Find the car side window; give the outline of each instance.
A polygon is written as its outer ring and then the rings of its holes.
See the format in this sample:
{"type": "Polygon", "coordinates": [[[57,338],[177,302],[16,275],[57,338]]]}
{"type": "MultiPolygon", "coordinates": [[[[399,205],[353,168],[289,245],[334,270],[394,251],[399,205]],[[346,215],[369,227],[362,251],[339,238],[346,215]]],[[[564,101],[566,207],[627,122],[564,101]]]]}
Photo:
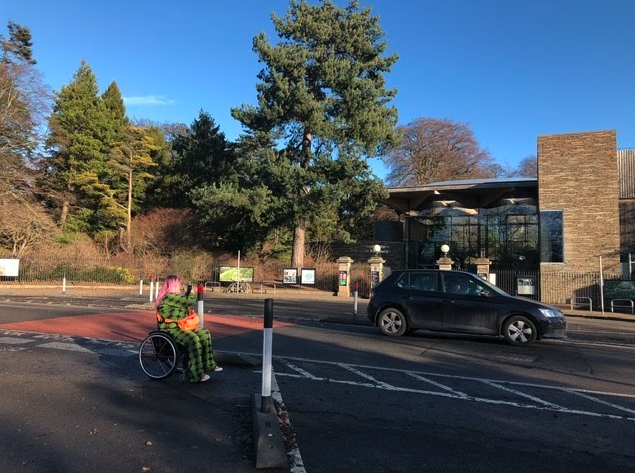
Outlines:
{"type": "Polygon", "coordinates": [[[473,285],[473,281],[470,285],[470,280],[466,275],[458,274],[449,274],[443,276],[444,292],[451,294],[455,294],[464,295],[470,294],[470,289],[473,285]]]}
{"type": "Polygon", "coordinates": [[[414,290],[423,291],[436,291],[436,274],[432,273],[414,273],[410,275],[410,288],[414,290]]]}
{"type": "Polygon", "coordinates": [[[407,273],[403,273],[398,279],[395,283],[394,285],[399,288],[403,289],[407,289],[410,287],[409,278],[409,274],[407,273]]]}
{"type": "Polygon", "coordinates": [[[404,273],[395,281],[394,285],[400,289],[422,291],[437,291],[436,282],[437,277],[435,273],[404,273]]]}
{"type": "Polygon", "coordinates": [[[480,282],[480,277],[470,281],[470,294],[493,296],[492,291],[486,286],[480,282]]]}

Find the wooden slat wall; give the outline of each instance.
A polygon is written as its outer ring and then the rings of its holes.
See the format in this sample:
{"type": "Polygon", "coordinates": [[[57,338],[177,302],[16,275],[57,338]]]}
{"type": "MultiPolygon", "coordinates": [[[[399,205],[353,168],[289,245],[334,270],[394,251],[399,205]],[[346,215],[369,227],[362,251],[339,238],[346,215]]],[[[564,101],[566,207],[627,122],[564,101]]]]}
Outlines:
{"type": "Polygon", "coordinates": [[[621,199],[635,199],[635,149],[626,149],[624,150],[618,150],[618,161],[619,197],[621,199]]]}

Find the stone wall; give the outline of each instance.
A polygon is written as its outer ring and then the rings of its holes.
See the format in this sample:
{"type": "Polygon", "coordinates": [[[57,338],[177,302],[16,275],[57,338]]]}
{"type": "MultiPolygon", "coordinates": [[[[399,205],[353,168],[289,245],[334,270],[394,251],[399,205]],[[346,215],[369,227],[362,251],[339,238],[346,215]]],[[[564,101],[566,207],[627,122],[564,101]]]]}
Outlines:
{"type": "MultiPolygon", "coordinates": [[[[538,147],[539,211],[552,210],[563,210],[564,263],[541,263],[541,271],[567,271],[586,272],[599,270],[599,258],[602,257],[603,271],[619,274],[620,224],[616,131],[606,131],[538,136],[538,147]]],[[[541,284],[542,300],[553,300],[548,285],[541,284]]]]}
{"type": "Polygon", "coordinates": [[[343,256],[348,256],[353,259],[356,263],[366,263],[374,254],[372,249],[375,244],[379,244],[381,248],[380,256],[386,261],[385,265],[394,269],[405,268],[405,263],[404,242],[368,241],[357,241],[359,242],[349,244],[338,242],[331,243],[331,255],[334,260],[343,256]]]}

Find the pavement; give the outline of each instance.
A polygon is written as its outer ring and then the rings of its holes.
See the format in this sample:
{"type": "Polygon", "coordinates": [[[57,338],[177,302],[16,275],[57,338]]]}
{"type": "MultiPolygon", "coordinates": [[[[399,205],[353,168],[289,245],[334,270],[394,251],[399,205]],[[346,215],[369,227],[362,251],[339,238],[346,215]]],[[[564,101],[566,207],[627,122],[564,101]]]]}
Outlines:
{"type": "MultiPolygon", "coordinates": [[[[191,424],[199,421],[200,415],[180,408],[176,412],[185,419],[191,418],[189,423],[176,418],[165,421],[184,426],[182,430],[175,429],[176,445],[162,446],[181,459],[181,465],[167,471],[192,471],[202,462],[211,462],[217,472],[249,472],[265,468],[269,471],[304,471],[294,467],[292,452],[284,421],[286,409],[278,400],[277,385],[272,386],[273,409],[263,409],[261,394],[262,380],[262,361],[260,357],[215,350],[215,358],[226,369],[210,382],[193,385],[178,380],[176,376],[158,383],[147,379],[139,370],[137,358],[129,355],[138,349],[140,339],[155,328],[153,317],[140,319],[137,311],[154,309],[147,290],[140,294],[139,287],[103,286],[70,286],[63,291],[61,286],[0,284],[0,302],[23,302],[27,304],[51,304],[85,308],[76,315],[57,319],[55,324],[50,324],[50,319],[14,321],[0,324],[0,346],[2,337],[14,340],[42,332],[59,334],[61,342],[69,342],[102,354],[118,349],[128,350],[126,361],[104,377],[102,389],[114,391],[120,383],[121,390],[139,392],[141,397],[154,396],[153,391],[164,391],[167,397],[179,392],[178,399],[186,398],[190,394],[205,406],[207,424],[199,429],[191,429],[191,424]],[[116,325],[123,338],[113,340],[113,330],[103,323],[111,315],[116,315],[116,325]],[[105,318],[87,314],[85,307],[104,308],[105,318]],[[251,453],[244,450],[245,443],[253,445],[251,453]],[[68,320],[66,330],[61,320],[68,320]],[[248,416],[252,426],[245,425],[248,416]],[[289,464],[283,464],[289,455],[289,464]],[[135,372],[131,380],[128,373],[135,372]]],[[[262,318],[255,314],[252,318],[213,314],[214,304],[240,299],[255,301],[269,299],[293,302],[294,314],[276,317],[276,324],[307,321],[328,323],[369,324],[366,315],[367,300],[336,296],[331,293],[303,288],[283,288],[255,294],[230,294],[209,289],[202,296],[213,312],[206,310],[205,321],[214,327],[214,337],[262,330],[262,318]],[[351,309],[356,306],[357,316],[351,309]]],[[[88,461],[84,456],[79,467],[72,465],[72,455],[63,459],[67,463],[63,469],[39,468],[32,471],[162,471],[171,459],[162,455],[160,448],[165,439],[150,435],[149,430],[134,428],[125,433],[127,444],[136,440],[141,445],[157,445],[157,448],[139,449],[125,458],[118,454],[120,433],[116,431],[88,461]],[[133,468],[126,462],[134,462],[138,468],[133,468]]],[[[48,461],[45,454],[34,453],[31,443],[26,449],[16,438],[9,424],[0,435],[0,443],[7,444],[11,453],[0,460],[0,471],[18,471],[17,465],[48,461]]],[[[582,310],[560,305],[565,316],[626,321],[635,321],[635,314],[582,310]]],[[[130,407],[140,419],[139,423],[152,423],[153,411],[141,404],[130,407]]],[[[107,436],[107,420],[103,418],[101,436],[107,436]]],[[[18,380],[7,379],[7,385],[16,386],[23,384],[18,380]]],[[[89,420],[97,422],[91,413],[86,413],[89,420]]],[[[49,387],[44,379],[43,390],[49,387]]]]}

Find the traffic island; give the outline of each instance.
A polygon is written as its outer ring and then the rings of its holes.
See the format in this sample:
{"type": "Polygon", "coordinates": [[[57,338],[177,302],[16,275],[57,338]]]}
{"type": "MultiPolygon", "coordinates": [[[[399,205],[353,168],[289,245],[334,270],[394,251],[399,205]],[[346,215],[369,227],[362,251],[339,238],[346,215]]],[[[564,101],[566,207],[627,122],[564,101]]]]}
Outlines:
{"type": "Polygon", "coordinates": [[[251,405],[254,443],[256,458],[256,468],[260,469],[269,468],[283,468],[288,466],[285,444],[279,424],[275,409],[262,409],[262,396],[254,393],[251,397],[251,405]]]}

